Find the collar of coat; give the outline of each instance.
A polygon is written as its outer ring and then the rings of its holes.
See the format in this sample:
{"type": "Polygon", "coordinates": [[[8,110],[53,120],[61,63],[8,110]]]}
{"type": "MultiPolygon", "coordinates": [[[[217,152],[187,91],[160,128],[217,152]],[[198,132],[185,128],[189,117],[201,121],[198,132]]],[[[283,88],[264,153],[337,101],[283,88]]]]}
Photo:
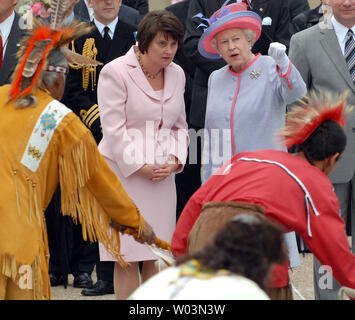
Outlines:
{"type": "MultiPolygon", "coordinates": [[[[129,75],[136,84],[139,87],[148,95],[152,98],[158,100],[162,100],[157,93],[152,87],[143,72],[140,66],[136,56],[135,51],[136,46],[132,46],[132,47],[125,56],[125,61],[127,65],[131,67],[131,68],[128,72],[129,75]]],[[[176,89],[177,80],[179,78],[177,69],[174,63],[170,63],[164,70],[164,92],[163,101],[171,98],[176,89]]]]}

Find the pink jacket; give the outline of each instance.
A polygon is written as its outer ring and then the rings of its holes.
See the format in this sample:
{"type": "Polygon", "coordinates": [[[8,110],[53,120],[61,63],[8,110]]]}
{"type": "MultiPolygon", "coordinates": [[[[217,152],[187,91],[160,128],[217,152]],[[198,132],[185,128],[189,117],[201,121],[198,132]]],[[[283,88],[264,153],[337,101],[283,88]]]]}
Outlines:
{"type": "Polygon", "coordinates": [[[146,163],[151,164],[163,162],[171,155],[176,156],[183,165],[186,160],[188,143],[189,143],[184,102],[185,76],[183,70],[173,62],[164,71],[164,87],[163,94],[153,90],[140,67],[134,51],[135,45],[124,56],[120,57],[105,65],[100,74],[98,85],[98,102],[103,134],[103,138],[98,146],[102,155],[116,162],[125,178],[131,175],[146,163]]]}

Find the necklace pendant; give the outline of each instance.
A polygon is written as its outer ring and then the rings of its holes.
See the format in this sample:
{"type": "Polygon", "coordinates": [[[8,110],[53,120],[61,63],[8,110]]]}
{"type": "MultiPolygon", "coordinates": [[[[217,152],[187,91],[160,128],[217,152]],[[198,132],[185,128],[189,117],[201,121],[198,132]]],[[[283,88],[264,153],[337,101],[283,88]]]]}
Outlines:
{"type": "Polygon", "coordinates": [[[139,53],[137,56],[139,64],[145,76],[150,79],[154,79],[160,74],[161,70],[160,69],[156,75],[153,75],[146,70],[143,65],[141,60],[141,56],[139,53]]]}
{"type": "Polygon", "coordinates": [[[152,75],[151,74],[144,70],[145,71],[144,74],[150,79],[154,79],[157,77],[152,75]]]}

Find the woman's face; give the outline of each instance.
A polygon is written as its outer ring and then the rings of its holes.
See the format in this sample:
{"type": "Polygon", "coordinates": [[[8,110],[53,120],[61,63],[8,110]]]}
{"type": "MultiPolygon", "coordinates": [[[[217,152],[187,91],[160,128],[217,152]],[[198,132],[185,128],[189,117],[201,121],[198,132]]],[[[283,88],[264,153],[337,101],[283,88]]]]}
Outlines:
{"type": "Polygon", "coordinates": [[[149,45],[146,54],[148,58],[150,63],[161,68],[167,67],[172,61],[175,55],[178,48],[178,41],[174,39],[169,35],[165,35],[163,32],[159,32],[153,39],[149,45]]]}
{"type": "Polygon", "coordinates": [[[215,37],[217,49],[219,53],[222,57],[231,67],[234,72],[238,72],[242,70],[250,62],[252,57],[251,46],[252,46],[251,42],[247,37],[242,29],[236,28],[232,28],[219,32],[215,37]]]}

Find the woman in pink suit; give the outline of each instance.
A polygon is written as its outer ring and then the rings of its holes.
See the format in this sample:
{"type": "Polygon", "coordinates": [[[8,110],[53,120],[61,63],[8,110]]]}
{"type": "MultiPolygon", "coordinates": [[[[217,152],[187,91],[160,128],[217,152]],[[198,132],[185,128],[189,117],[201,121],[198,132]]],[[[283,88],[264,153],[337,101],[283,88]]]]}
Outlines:
{"type": "MultiPolygon", "coordinates": [[[[98,86],[98,102],[103,132],[103,138],[99,145],[99,150],[120,179],[124,187],[145,218],[153,227],[158,237],[170,242],[175,228],[176,214],[176,193],[174,175],[182,170],[187,156],[188,136],[184,100],[185,77],[182,69],[172,61],[183,36],[183,27],[174,15],[166,11],[152,11],[146,15],[139,25],[137,34],[138,46],[133,46],[125,56],[120,57],[105,65],[100,74],[98,86]]],[[[139,285],[139,274],[138,261],[144,261],[141,278],[143,282],[156,272],[154,263],[157,258],[148,248],[141,244],[137,245],[128,236],[121,236],[121,251],[131,266],[127,269],[122,269],[116,262],[114,275],[115,291],[117,299],[126,299],[139,285]]],[[[114,260],[101,245],[100,260],[114,260]]]]}

